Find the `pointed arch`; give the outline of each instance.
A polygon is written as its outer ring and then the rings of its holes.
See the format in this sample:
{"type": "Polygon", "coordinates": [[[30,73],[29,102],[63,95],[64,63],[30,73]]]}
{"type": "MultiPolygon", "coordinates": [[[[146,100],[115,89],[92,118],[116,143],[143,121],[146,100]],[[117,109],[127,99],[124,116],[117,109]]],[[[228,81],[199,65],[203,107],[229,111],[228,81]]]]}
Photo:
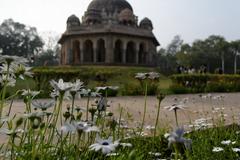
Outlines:
{"type": "Polygon", "coordinates": [[[77,40],[76,39],[73,43],[73,57],[72,62],[73,60],[72,64],[79,64],[80,62],[80,42],[77,40]]]}
{"type": "Polygon", "coordinates": [[[93,62],[93,56],[94,52],[93,47],[93,42],[90,40],[86,40],[84,43],[84,52],[83,56],[84,62],[93,62]]]}
{"type": "Polygon", "coordinates": [[[139,52],[138,57],[139,55],[138,60],[139,58],[139,64],[146,64],[146,60],[147,56],[145,55],[147,54],[146,49],[146,45],[144,43],[140,43],[139,48],[139,52]]]}
{"type": "Polygon", "coordinates": [[[126,56],[126,63],[135,63],[136,61],[136,44],[132,41],[131,41],[127,43],[126,56]]]}
{"type": "Polygon", "coordinates": [[[105,62],[106,54],[105,41],[103,39],[99,39],[97,42],[97,56],[96,54],[97,58],[97,62],[105,62]]]}
{"type": "Polygon", "coordinates": [[[122,61],[123,47],[123,42],[121,40],[117,40],[115,43],[114,54],[114,62],[117,63],[121,63],[122,61]]]}

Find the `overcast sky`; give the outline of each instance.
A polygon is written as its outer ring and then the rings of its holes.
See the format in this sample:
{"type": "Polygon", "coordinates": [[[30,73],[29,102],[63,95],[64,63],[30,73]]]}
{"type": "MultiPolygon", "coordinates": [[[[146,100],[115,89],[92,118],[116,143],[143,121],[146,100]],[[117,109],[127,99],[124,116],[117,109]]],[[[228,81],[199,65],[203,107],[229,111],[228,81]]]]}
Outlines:
{"type": "MultiPolygon", "coordinates": [[[[223,35],[228,41],[240,39],[240,0],[128,0],[134,9],[134,13],[138,16],[140,20],[145,17],[149,17],[153,22],[155,35],[163,47],[165,47],[172,40],[175,35],[181,35],[185,42],[190,43],[197,39],[207,38],[211,34],[223,35]]],[[[87,7],[91,0],[1,0],[0,7],[0,22],[8,18],[13,18],[14,20],[28,25],[37,27],[39,32],[48,31],[54,31],[58,33],[63,33],[65,30],[67,17],[75,13],[78,17],[82,17],[87,8],[87,7]]]]}

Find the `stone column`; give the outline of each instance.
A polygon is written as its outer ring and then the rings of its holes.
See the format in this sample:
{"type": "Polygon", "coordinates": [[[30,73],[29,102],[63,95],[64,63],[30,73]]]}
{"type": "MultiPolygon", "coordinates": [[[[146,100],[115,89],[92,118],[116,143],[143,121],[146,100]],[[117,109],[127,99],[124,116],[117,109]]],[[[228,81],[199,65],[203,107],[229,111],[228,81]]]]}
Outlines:
{"type": "Polygon", "coordinates": [[[79,46],[80,54],[80,63],[83,64],[84,60],[84,55],[83,57],[84,53],[83,46],[83,42],[82,41],[78,41],[80,42],[79,46]]]}
{"type": "Polygon", "coordinates": [[[136,56],[135,61],[136,64],[139,64],[139,54],[140,46],[139,42],[136,42],[135,45],[135,51],[136,55],[134,56],[136,56]]]}
{"type": "Polygon", "coordinates": [[[111,35],[107,37],[105,43],[106,41],[106,53],[105,62],[108,63],[113,63],[114,62],[113,58],[114,56],[114,52],[113,39],[111,35]]]}
{"type": "Polygon", "coordinates": [[[122,55],[122,63],[125,64],[126,64],[126,57],[127,47],[127,43],[125,42],[123,42],[123,46],[122,55]]]}
{"type": "Polygon", "coordinates": [[[135,63],[138,64],[139,64],[139,48],[137,46],[136,51],[136,58],[135,63]]]}
{"type": "Polygon", "coordinates": [[[64,65],[64,47],[62,43],[61,48],[61,52],[60,61],[60,65],[64,65]]]}
{"type": "Polygon", "coordinates": [[[149,43],[146,43],[146,54],[145,52],[146,56],[145,64],[149,64],[149,58],[150,60],[149,54],[150,56],[150,50],[149,43]]]}
{"type": "Polygon", "coordinates": [[[72,58],[72,52],[73,54],[71,44],[71,40],[67,40],[69,41],[66,41],[66,62],[67,66],[69,64],[71,64],[72,58]]]}
{"type": "Polygon", "coordinates": [[[67,63],[67,47],[65,42],[64,45],[64,50],[63,63],[65,66],[67,63]]]}
{"type": "Polygon", "coordinates": [[[93,63],[96,63],[97,61],[97,41],[93,41],[93,63]]]}

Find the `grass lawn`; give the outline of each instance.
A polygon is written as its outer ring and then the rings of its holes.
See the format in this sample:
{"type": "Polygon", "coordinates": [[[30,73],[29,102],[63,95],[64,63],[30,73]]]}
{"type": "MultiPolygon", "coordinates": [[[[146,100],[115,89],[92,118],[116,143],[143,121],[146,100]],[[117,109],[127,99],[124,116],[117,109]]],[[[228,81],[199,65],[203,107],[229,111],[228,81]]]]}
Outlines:
{"type": "MultiPolygon", "coordinates": [[[[19,89],[26,88],[37,90],[39,89],[47,92],[49,87],[49,80],[54,79],[58,79],[62,78],[66,81],[73,81],[76,79],[81,79],[88,88],[94,88],[98,86],[119,86],[120,88],[118,92],[118,96],[125,95],[135,95],[142,94],[141,87],[139,81],[134,78],[136,73],[144,72],[159,71],[155,68],[141,67],[135,67],[113,66],[73,66],[71,67],[68,66],[64,67],[43,67],[33,68],[33,72],[38,73],[38,77],[40,74],[41,76],[37,82],[33,79],[29,78],[23,81],[24,80],[19,79],[17,85],[15,89],[9,89],[8,94],[12,94],[19,89]],[[40,84],[41,87],[39,88],[37,84],[40,84]]],[[[161,93],[170,94],[171,92],[169,89],[172,80],[162,74],[156,88],[154,86],[151,95],[160,91],[161,93]]],[[[46,97],[47,93],[45,93],[43,97],[46,97]]]]}

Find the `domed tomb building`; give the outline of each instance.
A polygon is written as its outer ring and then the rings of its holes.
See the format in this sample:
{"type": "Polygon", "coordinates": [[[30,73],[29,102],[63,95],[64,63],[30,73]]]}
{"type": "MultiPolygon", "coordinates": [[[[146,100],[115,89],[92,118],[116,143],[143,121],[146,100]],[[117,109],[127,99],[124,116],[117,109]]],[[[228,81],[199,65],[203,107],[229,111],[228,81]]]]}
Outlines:
{"type": "Polygon", "coordinates": [[[153,56],[156,52],[156,48],[159,44],[152,31],[153,29],[153,25],[150,19],[145,18],[138,23],[138,19],[133,10],[132,6],[125,0],[93,0],[89,5],[81,21],[77,16],[71,15],[67,20],[67,29],[62,35],[59,41],[62,47],[61,50],[61,64],[64,65],[98,64],[121,65],[152,65],[153,56]]]}

